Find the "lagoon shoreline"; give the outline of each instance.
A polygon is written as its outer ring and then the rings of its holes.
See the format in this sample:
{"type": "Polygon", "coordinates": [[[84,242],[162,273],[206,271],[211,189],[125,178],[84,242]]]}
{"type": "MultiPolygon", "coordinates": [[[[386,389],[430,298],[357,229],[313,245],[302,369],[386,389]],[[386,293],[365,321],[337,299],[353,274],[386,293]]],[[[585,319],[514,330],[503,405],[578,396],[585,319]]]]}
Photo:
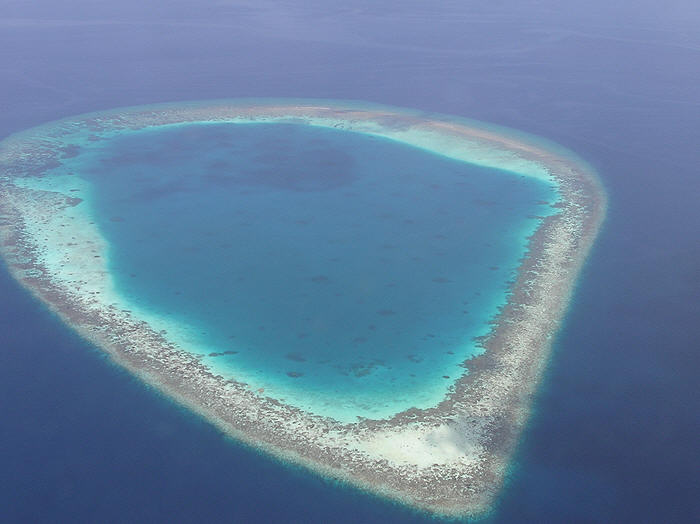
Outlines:
{"type": "MultiPolygon", "coordinates": [[[[256,101],[248,104],[217,102],[127,108],[75,117],[20,133],[0,142],[0,249],[13,276],[75,330],[111,356],[113,360],[171,398],[206,418],[232,437],[287,461],[295,462],[318,473],[441,516],[479,516],[488,511],[503,484],[509,462],[528,417],[534,395],[581,270],[602,223],[606,208],[606,195],[593,169],[557,148],[503,130],[442,117],[380,107],[311,102],[256,101]],[[79,200],[58,192],[36,190],[14,185],[13,177],[37,177],[60,162],[62,155],[75,154],[62,140],[78,128],[98,135],[106,130],[205,122],[240,122],[244,121],[290,121],[312,125],[341,126],[346,130],[384,136],[456,158],[512,170],[531,169],[538,176],[550,176],[559,189],[558,213],[543,218],[529,245],[510,290],[508,303],[493,320],[491,333],[480,341],[486,352],[462,363],[469,371],[455,381],[446,398],[430,409],[409,409],[386,419],[345,423],[300,411],[241,383],[213,373],[200,360],[131,313],[106,302],[93,283],[61,280],[46,262],[43,241],[30,229],[27,220],[43,221],[81,204],[79,200]]],[[[105,248],[96,241],[83,263],[93,270],[105,248]]],[[[92,272],[97,280],[104,268],[92,272]]]]}

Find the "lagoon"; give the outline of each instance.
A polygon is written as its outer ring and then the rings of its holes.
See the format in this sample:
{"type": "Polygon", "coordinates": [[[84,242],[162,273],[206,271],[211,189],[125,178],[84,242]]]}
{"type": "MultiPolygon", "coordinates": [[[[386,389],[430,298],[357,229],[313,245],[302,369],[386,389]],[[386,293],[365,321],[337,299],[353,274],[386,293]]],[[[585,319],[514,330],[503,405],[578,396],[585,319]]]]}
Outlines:
{"type": "Polygon", "coordinates": [[[489,323],[503,305],[530,236],[544,215],[552,214],[556,193],[552,184],[492,168],[475,166],[393,141],[352,132],[293,124],[195,124],[126,132],[109,140],[82,144],[80,154],[66,160],[53,176],[74,172],[89,188],[72,194],[88,196],[93,216],[109,246],[109,267],[121,296],[134,306],[155,312],[169,324],[165,329],[181,338],[183,346],[226,377],[235,377],[306,410],[345,421],[389,416],[411,407],[426,408],[442,400],[453,379],[463,373],[462,363],[482,350],[476,340],[489,332],[489,323]]]}

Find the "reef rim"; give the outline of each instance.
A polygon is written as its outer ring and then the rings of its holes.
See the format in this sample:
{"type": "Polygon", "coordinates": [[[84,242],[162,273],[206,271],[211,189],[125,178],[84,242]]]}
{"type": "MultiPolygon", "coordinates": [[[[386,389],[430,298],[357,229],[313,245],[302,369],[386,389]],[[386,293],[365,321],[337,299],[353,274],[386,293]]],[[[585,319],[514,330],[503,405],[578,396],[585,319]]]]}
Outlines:
{"type": "Polygon", "coordinates": [[[370,491],[443,516],[475,516],[487,512],[502,484],[508,463],[528,415],[532,398],[583,264],[604,218],[607,198],[595,171],[572,153],[546,141],[522,133],[469,120],[354,102],[306,100],[232,100],[132,107],[71,117],[16,134],[0,142],[0,249],[13,276],[72,327],[110,355],[113,360],[189,408],[201,414],[231,436],[281,458],[370,491]],[[390,138],[460,160],[553,181],[559,190],[558,213],[544,218],[530,241],[506,305],[494,320],[490,334],[481,341],[486,352],[466,362],[470,372],[457,379],[445,399],[430,409],[410,409],[386,419],[344,423],[304,412],[219,375],[133,314],[114,305],[108,274],[98,261],[109,247],[90,230],[69,230],[79,236],[76,242],[60,241],[72,258],[61,266],[39,233],[56,230],[56,217],[67,218],[80,202],[60,192],[41,189],[17,182],[40,176],[70,154],[69,136],[79,133],[109,134],[113,130],[203,122],[253,122],[291,122],[332,127],[390,138]]]}

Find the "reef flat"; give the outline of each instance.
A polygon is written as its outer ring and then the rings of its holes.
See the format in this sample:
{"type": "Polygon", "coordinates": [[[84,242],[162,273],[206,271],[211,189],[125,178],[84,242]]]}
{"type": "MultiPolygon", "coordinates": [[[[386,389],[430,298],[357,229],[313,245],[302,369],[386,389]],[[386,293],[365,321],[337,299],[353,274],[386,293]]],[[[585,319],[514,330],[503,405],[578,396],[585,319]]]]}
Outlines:
{"type": "Polygon", "coordinates": [[[503,483],[505,472],[530,408],[530,402],[579,272],[604,217],[606,197],[593,170],[573,154],[537,138],[481,123],[387,107],[325,101],[255,100],[208,102],[135,107],[73,117],[13,135],[0,143],[0,228],[2,252],[13,275],[79,333],[110,354],[114,360],[187,407],[199,413],[233,437],[279,457],[369,490],[442,515],[475,515],[486,512],[503,483]],[[106,141],[123,131],[186,125],[192,123],[289,123],[326,127],[390,139],[467,163],[495,168],[553,183],[559,195],[555,213],[542,218],[510,288],[508,302],[491,322],[491,331],[479,341],[485,352],[464,362],[467,372],[455,379],[444,398],[433,407],[408,409],[389,417],[346,422],[301,409],[239,379],[223,376],[186,348],[172,326],[123,300],[108,269],[110,246],[97,227],[88,202],[89,187],[79,188],[77,177],[50,178],[46,174],[79,153],[82,141],[106,141]]]}

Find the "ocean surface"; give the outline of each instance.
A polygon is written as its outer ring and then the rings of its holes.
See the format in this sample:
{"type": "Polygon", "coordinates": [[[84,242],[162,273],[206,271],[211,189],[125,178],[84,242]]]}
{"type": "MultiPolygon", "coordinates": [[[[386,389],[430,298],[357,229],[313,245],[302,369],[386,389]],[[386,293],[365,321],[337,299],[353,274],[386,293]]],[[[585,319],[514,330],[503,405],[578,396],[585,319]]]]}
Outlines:
{"type": "MultiPolygon", "coordinates": [[[[114,107],[170,101],[250,96],[356,99],[477,118],[544,136],[575,150],[598,170],[611,198],[607,221],[585,269],[555,349],[529,425],[517,453],[510,479],[489,522],[694,522],[700,512],[697,499],[698,369],[700,266],[697,149],[700,138],[700,13],[696,5],[675,0],[661,6],[646,1],[623,7],[598,0],[560,13],[558,2],[506,2],[474,8],[457,1],[439,8],[420,2],[391,3],[221,2],[207,12],[188,2],[114,3],[77,2],[69,9],[45,2],[4,2],[0,9],[1,136],[64,116],[114,107]]],[[[0,515],[2,522],[427,522],[432,519],[273,461],[224,438],[218,431],[137,381],[64,326],[2,271],[0,275],[0,515]]],[[[104,228],[115,236],[131,222],[122,210],[104,228]]],[[[312,190],[284,189],[297,199],[344,190],[339,187],[312,190]]],[[[281,377],[312,362],[279,359],[281,377]]],[[[508,280],[508,265],[484,274],[508,280]]],[[[274,190],[269,186],[250,186],[251,193],[274,190]]],[[[489,206],[472,206],[470,212],[488,213],[489,206]]],[[[515,207],[533,204],[513,195],[515,207]]],[[[114,263],[138,263],[115,256],[114,263]]]]}

